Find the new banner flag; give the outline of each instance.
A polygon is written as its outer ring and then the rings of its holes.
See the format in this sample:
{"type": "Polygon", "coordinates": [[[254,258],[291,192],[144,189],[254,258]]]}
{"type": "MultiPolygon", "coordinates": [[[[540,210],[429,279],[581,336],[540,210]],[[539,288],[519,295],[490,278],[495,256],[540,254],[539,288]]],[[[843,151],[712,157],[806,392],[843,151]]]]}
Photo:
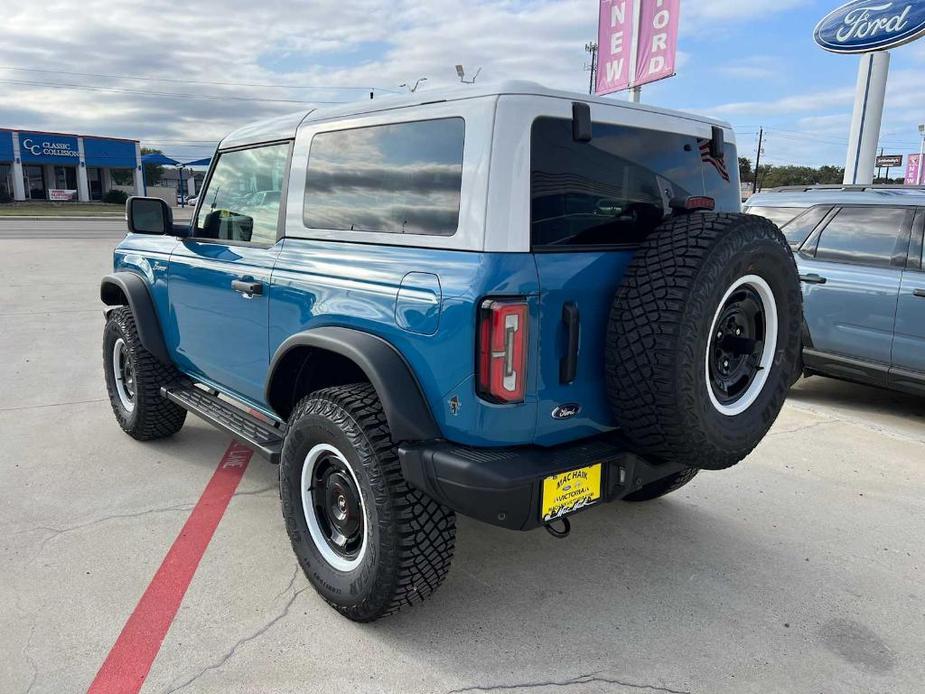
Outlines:
{"type": "Polygon", "coordinates": [[[595,92],[600,95],[625,90],[630,84],[631,55],[632,38],[637,24],[633,18],[634,0],[600,0],[598,50],[598,65],[595,92]]]}
{"type": "Polygon", "coordinates": [[[639,86],[671,76],[675,73],[680,6],[680,0],[600,0],[598,42],[598,63],[595,93],[601,95],[639,86]]]}
{"type": "Polygon", "coordinates": [[[907,162],[905,174],[905,185],[917,185],[920,181],[920,158],[919,154],[910,154],[907,158],[907,162]]]}

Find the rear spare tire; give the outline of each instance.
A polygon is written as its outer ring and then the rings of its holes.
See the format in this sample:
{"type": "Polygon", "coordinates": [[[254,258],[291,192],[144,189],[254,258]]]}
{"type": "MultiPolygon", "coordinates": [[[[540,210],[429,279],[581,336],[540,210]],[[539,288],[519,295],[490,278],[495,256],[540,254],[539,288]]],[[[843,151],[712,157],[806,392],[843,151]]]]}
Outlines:
{"type": "Polygon", "coordinates": [[[699,213],[669,219],[644,241],[631,263],[612,303],[606,339],[606,373],[608,396],[618,425],[637,451],[650,457],[680,462],[696,468],[723,469],[740,461],[756,446],[774,422],[786,396],[799,354],[802,305],[797,269],[790,249],[780,230],[767,219],[751,215],[699,213]]]}

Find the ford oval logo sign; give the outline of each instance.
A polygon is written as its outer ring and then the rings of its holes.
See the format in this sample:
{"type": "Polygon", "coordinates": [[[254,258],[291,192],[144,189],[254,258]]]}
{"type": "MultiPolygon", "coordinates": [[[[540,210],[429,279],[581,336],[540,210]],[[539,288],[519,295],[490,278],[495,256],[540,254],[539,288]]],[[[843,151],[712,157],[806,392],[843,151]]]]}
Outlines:
{"type": "Polygon", "coordinates": [[[912,41],[925,33],[925,3],[918,0],[853,0],[827,14],[815,27],[814,36],[816,43],[826,50],[838,53],[861,53],[887,49],[912,41]]]}
{"type": "Polygon", "coordinates": [[[572,418],[580,412],[581,408],[580,404],[576,403],[568,403],[559,405],[552,411],[551,416],[555,419],[559,420],[572,418]]]}

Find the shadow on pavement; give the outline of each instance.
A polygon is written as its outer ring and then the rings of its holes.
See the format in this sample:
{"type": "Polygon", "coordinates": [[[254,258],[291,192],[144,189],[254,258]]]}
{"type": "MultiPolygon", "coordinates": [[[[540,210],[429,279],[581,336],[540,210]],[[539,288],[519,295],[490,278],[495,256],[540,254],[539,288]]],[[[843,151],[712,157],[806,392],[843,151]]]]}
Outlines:
{"type": "Polygon", "coordinates": [[[800,380],[791,390],[788,397],[790,400],[809,405],[824,405],[844,409],[861,414],[867,412],[913,418],[925,422],[925,397],[838,380],[821,376],[814,376],[800,380]]]}

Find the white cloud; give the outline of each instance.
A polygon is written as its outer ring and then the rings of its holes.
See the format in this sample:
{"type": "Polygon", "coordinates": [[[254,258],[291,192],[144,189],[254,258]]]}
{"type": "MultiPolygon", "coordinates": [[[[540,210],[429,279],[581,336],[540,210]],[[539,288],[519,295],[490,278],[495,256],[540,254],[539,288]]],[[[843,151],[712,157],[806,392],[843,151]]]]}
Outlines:
{"type": "MultiPolygon", "coordinates": [[[[481,65],[481,80],[530,79],[555,87],[585,92],[588,79],[583,44],[596,36],[597,11],[594,0],[483,0],[456,4],[429,0],[312,0],[300,3],[287,0],[200,0],[193,4],[178,0],[114,3],[109,0],[47,0],[6,4],[0,46],[0,65],[52,71],[47,73],[0,69],[0,126],[139,137],[177,156],[204,157],[213,141],[248,121],[308,107],[310,101],[366,99],[364,90],[344,90],[240,87],[196,82],[226,82],[301,85],[368,85],[396,89],[398,84],[426,75],[425,91],[456,81],[453,65],[463,63],[470,75],[481,65]],[[69,75],[61,71],[166,78],[175,82],[69,75]],[[45,85],[55,83],[125,90],[121,92],[85,91],[45,85]]],[[[828,115],[851,110],[853,84],[766,101],[728,101],[708,110],[729,119],[828,115]]],[[[698,32],[737,30],[754,17],[784,12],[804,4],[798,0],[683,0],[682,37],[698,32]]],[[[769,69],[769,56],[730,60],[727,66],[699,65],[689,46],[679,54],[679,64],[688,71],[723,71],[729,79],[716,94],[735,94],[735,79],[761,79],[769,69]]],[[[925,105],[909,81],[890,97],[889,107],[905,114],[925,105]]],[[[653,85],[651,95],[668,95],[671,85],[653,85]]]]}

